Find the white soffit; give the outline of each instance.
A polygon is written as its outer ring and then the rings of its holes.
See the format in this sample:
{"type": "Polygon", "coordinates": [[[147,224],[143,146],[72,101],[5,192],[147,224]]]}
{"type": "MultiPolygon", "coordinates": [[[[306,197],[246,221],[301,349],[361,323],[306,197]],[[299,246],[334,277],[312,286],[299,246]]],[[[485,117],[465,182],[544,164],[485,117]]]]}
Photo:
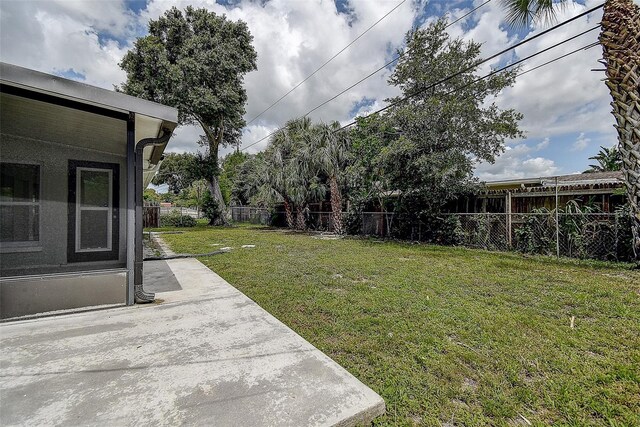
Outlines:
{"type": "MultiPolygon", "coordinates": [[[[137,145],[141,140],[149,138],[158,138],[161,133],[161,128],[163,121],[159,119],[139,114],[136,114],[135,119],[135,140],[137,145]]],[[[160,146],[149,145],[143,149],[143,188],[146,188],[150,183],[159,168],[160,163],[152,164],[151,160],[154,155],[154,151],[160,150],[161,154],[167,144],[160,146]]]]}

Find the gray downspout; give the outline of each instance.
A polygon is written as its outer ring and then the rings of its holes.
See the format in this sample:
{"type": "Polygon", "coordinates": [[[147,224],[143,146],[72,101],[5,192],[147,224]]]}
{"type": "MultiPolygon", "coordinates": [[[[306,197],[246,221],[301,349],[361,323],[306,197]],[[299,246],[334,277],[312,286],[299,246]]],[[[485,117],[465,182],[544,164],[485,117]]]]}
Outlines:
{"type": "Polygon", "coordinates": [[[155,294],[145,292],[143,288],[143,213],[143,166],[143,151],[146,146],[157,146],[165,144],[169,139],[171,135],[171,131],[167,129],[163,129],[163,134],[158,138],[148,138],[140,140],[136,145],[135,154],[135,253],[134,276],[134,291],[136,303],[148,303],[153,302],[155,298],[155,294]]]}

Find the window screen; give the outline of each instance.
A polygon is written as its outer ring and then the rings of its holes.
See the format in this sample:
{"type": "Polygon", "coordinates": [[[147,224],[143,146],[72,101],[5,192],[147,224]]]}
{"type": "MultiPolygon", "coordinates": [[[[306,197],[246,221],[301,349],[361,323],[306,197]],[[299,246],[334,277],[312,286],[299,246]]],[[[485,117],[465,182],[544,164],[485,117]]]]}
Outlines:
{"type": "Polygon", "coordinates": [[[84,168],[80,167],[76,170],[78,174],[76,196],[76,252],[87,251],[112,250],[112,219],[111,215],[112,203],[112,169],[84,168]]]}

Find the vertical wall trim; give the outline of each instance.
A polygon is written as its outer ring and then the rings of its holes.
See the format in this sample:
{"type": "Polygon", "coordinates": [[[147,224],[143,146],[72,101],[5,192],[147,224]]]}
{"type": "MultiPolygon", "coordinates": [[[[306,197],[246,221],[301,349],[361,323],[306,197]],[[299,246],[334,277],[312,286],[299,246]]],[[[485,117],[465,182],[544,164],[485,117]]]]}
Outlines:
{"type": "Polygon", "coordinates": [[[136,193],[135,164],[135,113],[129,113],[129,118],[127,122],[127,175],[126,179],[127,183],[127,205],[126,209],[127,215],[126,227],[127,231],[126,236],[126,246],[127,268],[128,272],[127,277],[127,305],[134,305],[135,250],[136,240],[135,235],[136,231],[135,224],[136,193]]]}

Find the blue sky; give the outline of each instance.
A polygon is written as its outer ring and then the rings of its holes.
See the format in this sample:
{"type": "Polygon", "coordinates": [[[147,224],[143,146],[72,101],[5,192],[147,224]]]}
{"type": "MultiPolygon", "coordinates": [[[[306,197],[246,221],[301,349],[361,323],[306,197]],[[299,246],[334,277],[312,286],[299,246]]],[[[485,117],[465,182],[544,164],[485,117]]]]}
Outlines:
{"type": "MultiPolygon", "coordinates": [[[[49,0],[21,2],[0,1],[0,60],[111,89],[126,78],[118,63],[136,38],[145,33],[148,20],[156,18],[172,5],[204,7],[248,23],[258,55],[258,70],[245,77],[248,96],[247,119],[254,117],[397,5],[402,0],[305,0],[271,0],[267,1],[229,0],[155,1],[122,0],[102,1],[49,0]]],[[[503,108],[514,108],[526,115],[521,124],[528,138],[507,142],[505,153],[492,165],[478,165],[477,175],[486,180],[553,175],[584,171],[601,145],[612,146],[616,141],[608,91],[601,81],[602,73],[589,71],[599,67],[600,48],[596,47],[520,77],[513,88],[506,90],[494,101],[503,108]]],[[[406,31],[413,27],[427,24],[446,12],[453,21],[484,1],[406,0],[393,12],[311,79],[244,130],[244,146],[256,141],[302,111],[307,111],[386,63],[402,45],[406,31]]],[[[449,29],[450,35],[483,42],[482,55],[487,56],[545,28],[537,24],[516,31],[505,24],[499,0],[492,1],[449,29]]],[[[383,107],[385,99],[399,94],[386,83],[391,70],[386,69],[311,115],[314,120],[336,120],[346,123],[356,115],[383,107]]],[[[493,66],[527,55],[595,25],[602,14],[596,12],[590,15],[500,58],[493,66]]],[[[170,151],[195,151],[200,130],[195,127],[181,127],[169,146],[170,151]]],[[[597,39],[597,30],[524,65],[524,70],[597,39]]],[[[569,4],[560,13],[558,20],[564,20],[598,3],[589,1],[569,4]]],[[[251,153],[265,148],[265,141],[250,148],[251,153]]],[[[489,64],[479,74],[490,71],[489,64]]]]}

